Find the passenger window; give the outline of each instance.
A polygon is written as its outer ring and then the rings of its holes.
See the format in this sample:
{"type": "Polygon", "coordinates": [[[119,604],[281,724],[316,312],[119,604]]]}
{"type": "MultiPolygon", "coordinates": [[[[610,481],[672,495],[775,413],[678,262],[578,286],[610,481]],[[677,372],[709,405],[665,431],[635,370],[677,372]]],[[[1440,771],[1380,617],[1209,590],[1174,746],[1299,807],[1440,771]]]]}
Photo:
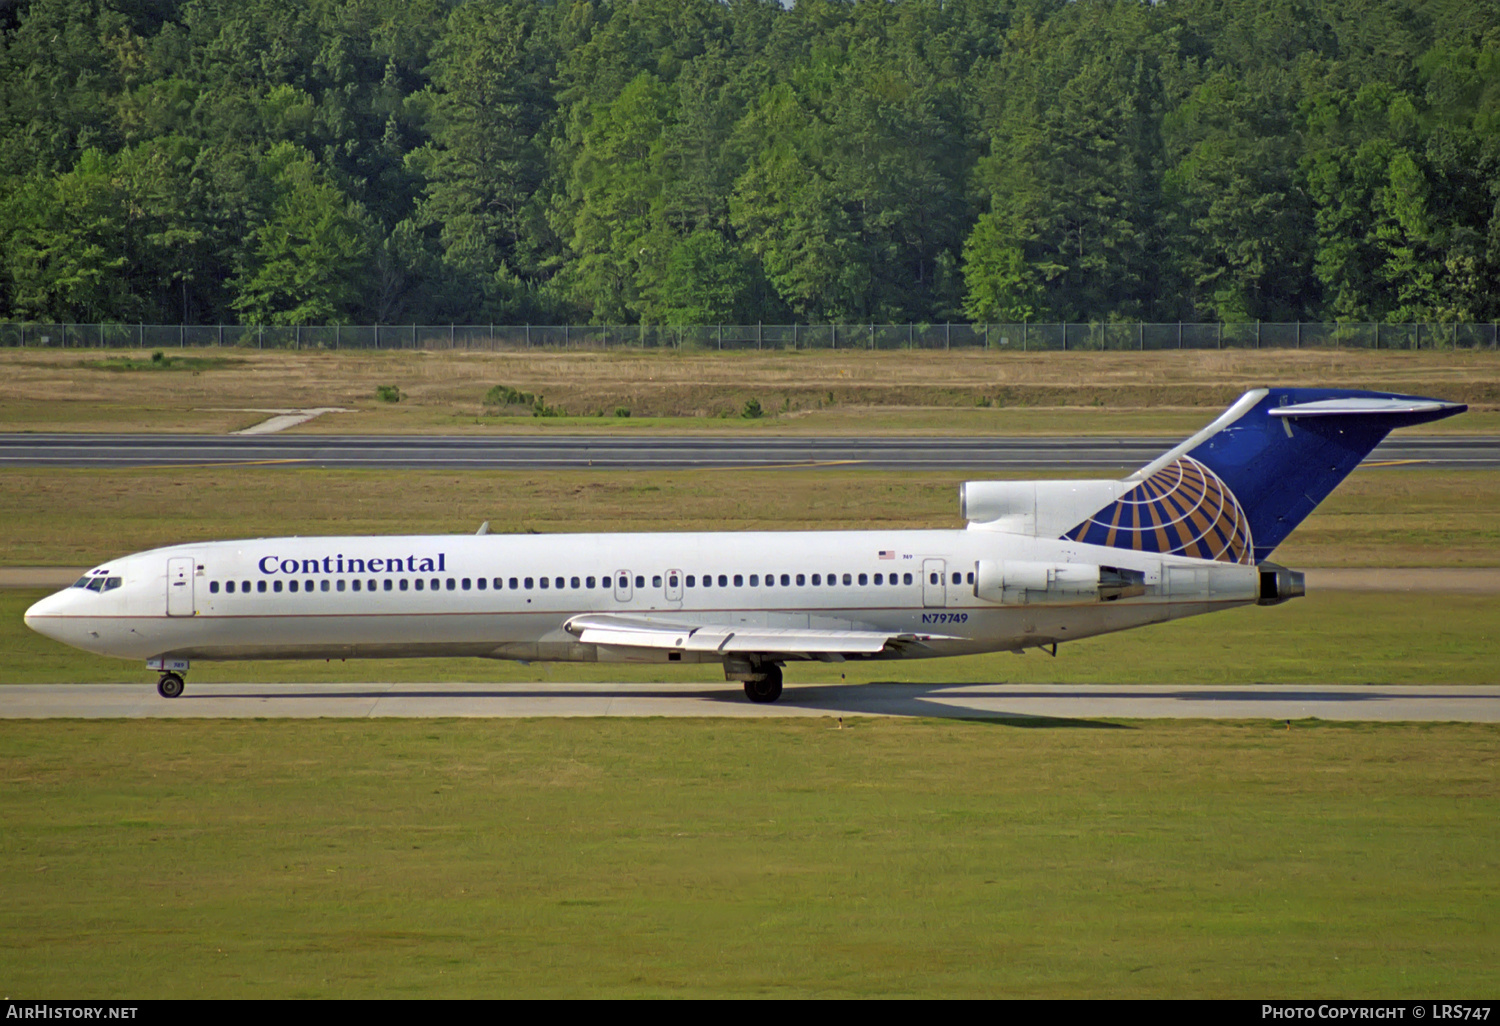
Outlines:
{"type": "Polygon", "coordinates": [[[828,586],[832,587],[837,585],[837,574],[829,574],[827,577],[827,582],[828,586]]]}
{"type": "Polygon", "coordinates": [[[733,575],[733,583],[735,587],[743,587],[743,576],[739,574],[733,575]]]}
{"type": "Polygon", "coordinates": [[[930,572],[929,583],[935,585],[939,583],[939,575],[935,572],[930,572]]]}
{"type": "Polygon", "coordinates": [[[408,590],[408,579],[402,578],[399,582],[399,590],[404,592],[408,590]]]}
{"type": "Polygon", "coordinates": [[[415,579],[414,582],[415,590],[420,591],[424,590],[424,579],[415,579]]]}
{"type": "Polygon", "coordinates": [[[592,589],[596,587],[596,579],[592,576],[587,576],[585,580],[587,588],[592,589]]]}
{"type": "MultiPolygon", "coordinates": [[[[462,590],[466,591],[471,589],[471,580],[465,577],[461,582],[462,590]]],[[[481,579],[481,586],[483,583],[481,579]]]]}
{"type": "Polygon", "coordinates": [[[971,571],[966,574],[966,583],[970,584],[970,585],[974,584],[974,573],[971,571]]]}
{"type": "MultiPolygon", "coordinates": [[[[249,581],[242,581],[240,589],[242,593],[248,594],[251,590],[251,585],[249,581]]],[[[105,590],[108,590],[107,586],[105,590]]]]}
{"type": "MultiPolygon", "coordinates": [[[[219,582],[215,581],[210,582],[209,590],[211,594],[217,594],[219,591],[219,582]]],[[[94,581],[90,581],[89,584],[91,586],[95,584],[97,579],[94,581]]],[[[92,588],[89,590],[98,590],[98,588],[92,588]]]]}
{"type": "Polygon", "coordinates": [[[336,590],[339,592],[344,592],[345,590],[346,584],[344,579],[339,579],[336,583],[336,590]]]}
{"type": "Polygon", "coordinates": [[[662,585],[662,578],[660,574],[652,576],[652,588],[660,588],[662,585]]]}
{"type": "Polygon", "coordinates": [[[816,573],[811,575],[811,584],[814,586],[821,586],[821,575],[816,573]]]}
{"type": "Polygon", "coordinates": [[[282,581],[273,581],[272,587],[273,593],[281,593],[283,589],[282,581]]]}
{"type": "Polygon", "coordinates": [[[383,590],[388,592],[393,590],[393,579],[384,579],[383,590]]]}
{"type": "Polygon", "coordinates": [[[358,579],[354,579],[351,586],[353,591],[357,592],[361,591],[361,581],[358,579]]]}
{"type": "Polygon", "coordinates": [[[872,583],[875,585],[881,585],[883,582],[883,574],[877,573],[873,575],[873,579],[872,583]]]}
{"type": "Polygon", "coordinates": [[[721,574],[718,577],[718,586],[722,588],[724,587],[728,587],[728,579],[727,575],[721,574]]]}
{"type": "Polygon", "coordinates": [[[571,589],[578,589],[580,586],[580,578],[575,576],[570,578],[569,584],[571,589]]]}
{"type": "Polygon", "coordinates": [[[749,585],[753,587],[759,586],[759,576],[753,573],[749,578],[749,585]]]}
{"type": "Polygon", "coordinates": [[[542,576],[539,580],[541,589],[548,589],[550,585],[550,579],[542,576]]]}
{"type": "MultiPolygon", "coordinates": [[[[433,578],[430,582],[430,586],[431,590],[436,591],[440,589],[440,579],[433,578]]],[[[450,589],[451,587],[451,581],[450,583],[450,589]]]]}
{"type": "Polygon", "coordinates": [[[314,589],[314,582],[311,580],[305,580],[304,583],[304,592],[312,592],[314,589]]]}
{"type": "Polygon", "coordinates": [[[843,584],[847,586],[851,585],[852,581],[851,574],[847,573],[843,573],[843,584]]]}
{"type": "Polygon", "coordinates": [[[913,584],[913,577],[911,573],[903,573],[903,583],[907,585],[913,584]]]}
{"type": "Polygon", "coordinates": [[[556,588],[560,590],[565,587],[565,579],[562,577],[557,577],[554,582],[556,588]]]}
{"type": "Polygon", "coordinates": [[[805,585],[805,575],[800,573],[795,576],[796,585],[800,587],[805,585]]]}
{"type": "Polygon", "coordinates": [[[784,573],[781,575],[780,582],[783,587],[786,587],[790,585],[790,575],[784,573]]]}
{"type": "Polygon", "coordinates": [[[952,583],[956,585],[962,583],[962,574],[959,572],[953,572],[952,577],[952,583]]]}
{"type": "Polygon", "coordinates": [[[289,592],[295,593],[299,591],[298,583],[296,580],[292,580],[288,582],[289,592]]]}
{"type": "Polygon", "coordinates": [[[513,577],[509,579],[508,585],[511,590],[518,590],[519,583],[518,578],[513,577]]]}
{"type": "Polygon", "coordinates": [[[524,578],[524,586],[526,590],[531,590],[534,586],[534,579],[530,577],[524,578]]]}
{"type": "Polygon", "coordinates": [[[866,586],[868,583],[868,579],[867,574],[863,573],[858,574],[858,584],[861,586],[866,586]]]}
{"type": "Polygon", "coordinates": [[[645,586],[645,579],[643,575],[637,575],[635,579],[635,587],[642,590],[645,586]]]}
{"type": "Polygon", "coordinates": [[[695,579],[694,575],[687,575],[685,578],[685,586],[691,588],[695,586],[695,579]]]}
{"type": "Polygon", "coordinates": [[[668,577],[668,586],[674,589],[679,587],[679,577],[675,574],[670,574],[668,577]]]}
{"type": "Polygon", "coordinates": [[[320,583],[320,587],[321,591],[326,592],[330,590],[329,580],[324,579],[320,583]]]}
{"type": "MultiPolygon", "coordinates": [[[[258,593],[265,593],[267,589],[266,588],[266,582],[263,580],[257,582],[257,587],[256,589],[258,593]]],[[[115,578],[110,580],[116,580],[115,578]]]]}

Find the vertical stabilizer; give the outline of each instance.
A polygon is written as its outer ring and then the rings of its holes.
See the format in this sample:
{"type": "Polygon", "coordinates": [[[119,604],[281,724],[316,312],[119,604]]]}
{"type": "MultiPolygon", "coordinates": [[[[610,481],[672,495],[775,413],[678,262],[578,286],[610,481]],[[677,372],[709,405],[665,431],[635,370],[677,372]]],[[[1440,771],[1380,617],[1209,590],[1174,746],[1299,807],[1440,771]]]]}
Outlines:
{"type": "Polygon", "coordinates": [[[1449,417],[1468,409],[1464,404],[1397,394],[1342,389],[1268,388],[1249,391],[1209,426],[1125,480],[1130,490],[1064,534],[1067,538],[1093,544],[1239,563],[1260,563],[1393,429],[1449,417]]]}

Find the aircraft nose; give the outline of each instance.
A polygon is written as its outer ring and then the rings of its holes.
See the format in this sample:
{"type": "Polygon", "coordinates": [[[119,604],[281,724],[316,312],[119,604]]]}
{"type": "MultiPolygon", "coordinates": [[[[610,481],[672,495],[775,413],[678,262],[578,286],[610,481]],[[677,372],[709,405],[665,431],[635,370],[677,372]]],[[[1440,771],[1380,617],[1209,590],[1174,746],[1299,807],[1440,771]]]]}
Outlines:
{"type": "Polygon", "coordinates": [[[59,592],[41,599],[29,607],[23,615],[24,624],[32,630],[45,636],[59,640],[56,626],[57,622],[55,618],[66,599],[66,592],[59,592]]]}

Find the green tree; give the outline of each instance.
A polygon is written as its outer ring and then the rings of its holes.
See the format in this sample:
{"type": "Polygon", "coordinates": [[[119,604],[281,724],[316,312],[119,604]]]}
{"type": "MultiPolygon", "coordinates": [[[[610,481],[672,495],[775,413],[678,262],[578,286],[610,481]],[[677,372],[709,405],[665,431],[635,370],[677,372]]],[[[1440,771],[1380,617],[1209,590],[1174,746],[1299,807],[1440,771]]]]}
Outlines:
{"type": "Polygon", "coordinates": [[[266,162],[279,193],[271,217],[254,231],[254,242],[235,281],[236,297],[231,305],[242,314],[244,322],[288,325],[347,322],[360,307],[370,256],[370,227],[361,207],[327,182],[312,158],[287,142],[274,147],[266,162]]]}

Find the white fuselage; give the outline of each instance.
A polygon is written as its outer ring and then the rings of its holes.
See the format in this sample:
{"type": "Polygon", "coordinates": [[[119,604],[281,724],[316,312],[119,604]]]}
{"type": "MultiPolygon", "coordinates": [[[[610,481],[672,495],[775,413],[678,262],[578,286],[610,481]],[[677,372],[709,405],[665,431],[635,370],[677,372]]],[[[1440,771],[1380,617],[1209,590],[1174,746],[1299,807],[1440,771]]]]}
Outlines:
{"type": "Polygon", "coordinates": [[[90,574],[120,579],[109,590],[72,587],[40,601],[25,614],[29,627],[80,649],[123,658],[219,659],[474,656],[523,660],[720,662],[715,653],[585,644],[563,626],[578,614],[620,614],[662,622],[811,630],[904,632],[933,637],[920,647],[869,654],[868,658],[952,655],[1037,647],[1257,601],[1256,568],[970,528],[961,530],[535,535],[457,535],[290,538],[187,544],[136,554],[106,563],[90,574]],[[1100,565],[1139,572],[1145,589],[1118,599],[1003,601],[978,595],[974,577],[981,560],[1100,565]]]}

